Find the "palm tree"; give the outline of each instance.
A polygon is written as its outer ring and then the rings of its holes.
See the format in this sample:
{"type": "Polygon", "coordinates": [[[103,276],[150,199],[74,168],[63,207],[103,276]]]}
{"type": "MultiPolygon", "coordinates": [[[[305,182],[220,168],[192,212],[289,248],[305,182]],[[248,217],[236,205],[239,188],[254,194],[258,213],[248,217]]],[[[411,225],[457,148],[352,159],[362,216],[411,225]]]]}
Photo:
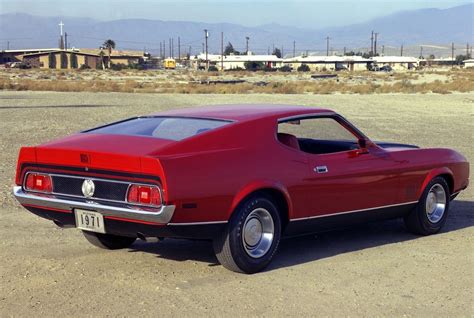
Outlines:
{"type": "Polygon", "coordinates": [[[113,48],[114,50],[116,45],[115,42],[113,40],[109,39],[107,39],[103,44],[102,46],[108,50],[108,68],[110,68],[111,64],[111,55],[113,48]]]}

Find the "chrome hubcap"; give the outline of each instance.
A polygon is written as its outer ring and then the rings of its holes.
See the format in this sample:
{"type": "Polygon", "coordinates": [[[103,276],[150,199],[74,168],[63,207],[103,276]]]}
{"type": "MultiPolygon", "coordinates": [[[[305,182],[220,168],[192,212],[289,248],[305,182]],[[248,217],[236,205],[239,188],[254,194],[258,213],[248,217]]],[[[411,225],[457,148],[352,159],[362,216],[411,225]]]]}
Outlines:
{"type": "Polygon", "coordinates": [[[430,189],[427,196],[426,200],[425,209],[428,219],[431,223],[435,223],[439,222],[442,218],[444,214],[447,202],[446,193],[443,187],[439,184],[434,184],[430,189]]]}
{"type": "Polygon", "coordinates": [[[259,208],[252,211],[247,217],[244,223],[242,239],[244,248],[248,255],[253,258],[259,258],[265,255],[269,250],[272,244],[274,235],[274,225],[272,216],[265,208],[259,208]]]}

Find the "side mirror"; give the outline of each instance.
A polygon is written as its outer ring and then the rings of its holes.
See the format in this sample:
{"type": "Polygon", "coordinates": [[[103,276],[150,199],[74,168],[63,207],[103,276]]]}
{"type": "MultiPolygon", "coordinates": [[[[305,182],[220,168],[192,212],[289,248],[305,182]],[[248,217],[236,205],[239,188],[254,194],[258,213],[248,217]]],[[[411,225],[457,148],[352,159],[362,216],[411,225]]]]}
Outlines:
{"type": "Polygon", "coordinates": [[[358,142],[359,147],[358,154],[365,154],[369,153],[367,146],[367,140],[365,139],[359,139],[358,142]]]}

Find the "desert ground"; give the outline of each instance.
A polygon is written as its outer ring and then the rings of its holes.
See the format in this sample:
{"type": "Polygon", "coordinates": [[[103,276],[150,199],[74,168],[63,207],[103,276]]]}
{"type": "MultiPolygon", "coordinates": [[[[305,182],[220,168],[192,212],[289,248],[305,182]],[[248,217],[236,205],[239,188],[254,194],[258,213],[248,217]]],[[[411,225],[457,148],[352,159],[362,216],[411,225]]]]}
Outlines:
{"type": "Polygon", "coordinates": [[[57,228],[53,223],[30,214],[16,203],[11,194],[18,151],[21,146],[37,144],[104,123],[131,116],[194,105],[230,103],[281,103],[328,107],[340,112],[374,140],[395,141],[427,147],[449,147],[459,151],[474,163],[473,132],[474,93],[429,94],[321,95],[299,94],[286,95],[270,94],[199,94],[77,93],[0,91],[0,316],[163,316],[410,316],[420,317],[441,316],[458,317],[474,316],[474,186],[467,189],[452,204],[447,224],[441,233],[427,237],[420,237],[407,233],[401,220],[374,223],[322,234],[284,240],[271,266],[261,274],[245,275],[230,272],[218,264],[209,242],[167,239],[161,242],[137,242],[129,249],[114,251],[101,250],[87,243],[78,230],[57,228]]]}

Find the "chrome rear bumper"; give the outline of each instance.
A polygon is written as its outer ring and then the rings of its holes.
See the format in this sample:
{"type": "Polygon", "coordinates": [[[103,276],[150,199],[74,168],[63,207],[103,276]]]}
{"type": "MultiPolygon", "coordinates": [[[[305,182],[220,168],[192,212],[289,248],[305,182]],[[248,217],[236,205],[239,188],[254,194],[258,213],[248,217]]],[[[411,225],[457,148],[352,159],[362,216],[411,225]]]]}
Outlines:
{"type": "Polygon", "coordinates": [[[148,211],[140,209],[136,209],[125,207],[119,207],[101,204],[96,202],[89,201],[87,202],[70,200],[59,198],[53,195],[48,195],[24,192],[21,186],[15,186],[13,189],[13,194],[20,204],[27,206],[55,210],[73,211],[74,208],[94,211],[106,216],[157,223],[166,224],[170,222],[175,210],[175,205],[164,205],[159,209],[155,211],[148,211]]]}

